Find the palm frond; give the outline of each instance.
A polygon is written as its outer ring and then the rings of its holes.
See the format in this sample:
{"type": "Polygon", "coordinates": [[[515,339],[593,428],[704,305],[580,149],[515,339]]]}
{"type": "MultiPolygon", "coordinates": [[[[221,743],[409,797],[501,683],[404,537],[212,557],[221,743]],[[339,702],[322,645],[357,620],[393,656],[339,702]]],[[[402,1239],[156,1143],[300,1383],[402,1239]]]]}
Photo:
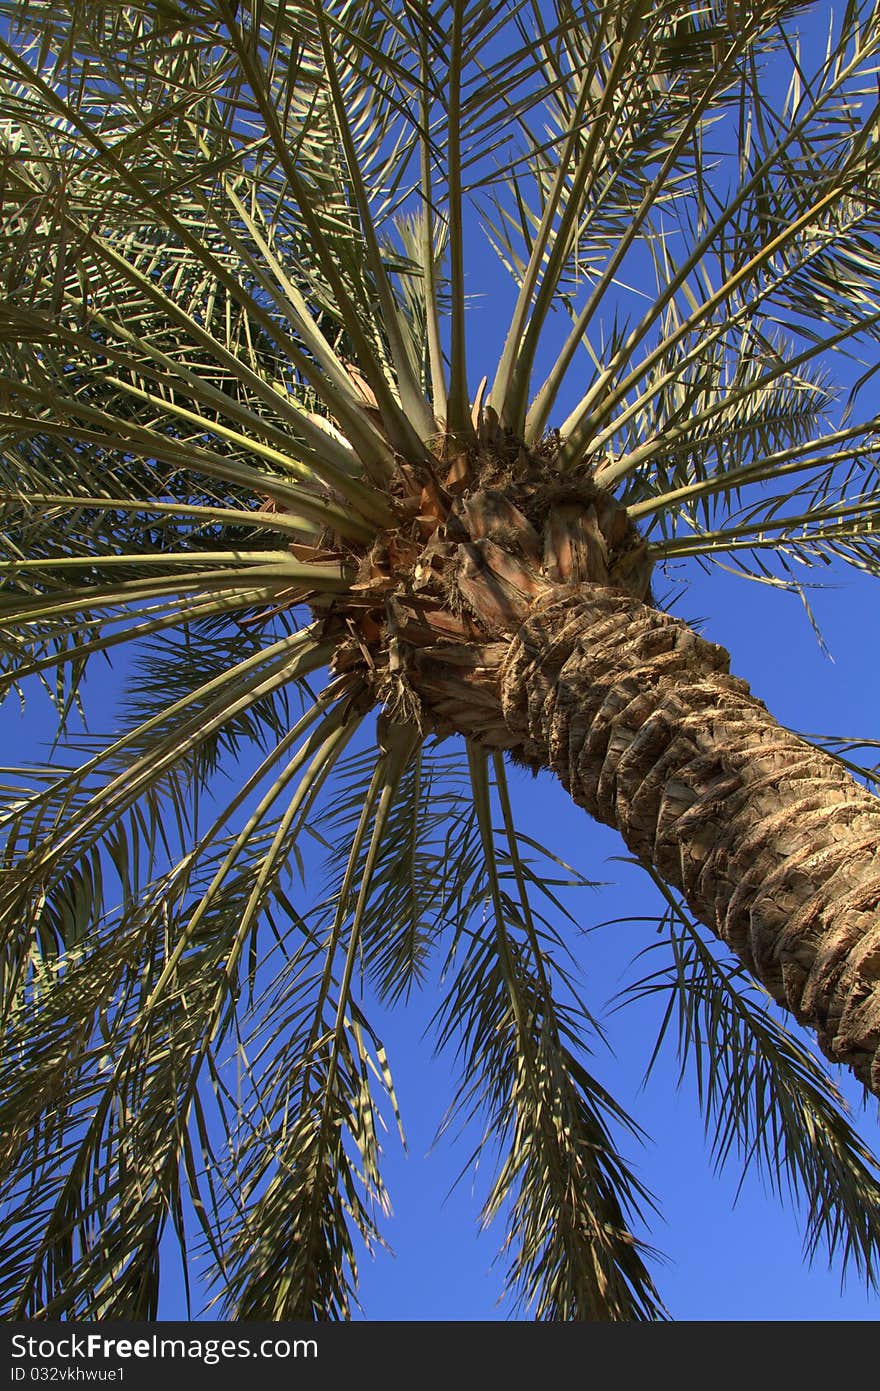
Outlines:
{"type": "MultiPolygon", "coordinates": [[[[653,1201],[623,1150],[640,1132],[586,1061],[602,1030],[581,997],[561,889],[588,881],[517,827],[501,755],[440,748],[425,719],[381,713],[374,746],[354,743],[382,694],[375,631],[398,658],[389,593],[398,568],[455,533],[455,491],[476,463],[503,480],[534,464],[546,490],[607,489],[646,532],[648,560],[705,557],[768,580],[835,559],[880,574],[873,383],[880,330],[878,230],[880,5],[856,0],[822,22],[822,45],[799,40],[805,1],[577,0],[201,0],[187,6],[0,1],[0,696],[47,696],[54,718],[51,764],[2,771],[0,1298],[12,1317],[156,1318],[162,1237],[173,1231],[186,1261],[194,1226],[216,1300],[235,1318],[349,1318],[361,1254],[383,1240],[382,1125],[399,1110],[374,1010],[442,976],[436,1036],[462,1075],[451,1111],[499,1161],[482,1216],[506,1221],[507,1286],[519,1308],[541,1319],[664,1318],[642,1234],[653,1201]],[[493,249],[512,276],[511,304],[493,314],[497,363],[470,324],[481,247],[493,249]],[[111,660],[128,689],[102,732],[81,733],[94,664],[111,660]],[[313,890],[315,844],[329,853],[322,888],[313,890]]],[[[682,1073],[693,1067],[717,1162],[737,1156],[806,1206],[808,1254],[823,1245],[875,1280],[878,1190],[873,1163],[830,1080],[668,898],[670,963],[632,993],[669,998],[660,1039],[676,1030],[682,1073]]],[[[829,746],[848,763],[852,740],[829,746]]]]}
{"type": "Polygon", "coordinates": [[[522,1308],[542,1320],[651,1319],[665,1316],[645,1260],[646,1250],[629,1225],[651,1199],[618,1151],[615,1131],[638,1129],[583,1064],[584,1035],[595,1032],[594,1022],[574,995],[571,1005],[554,999],[551,981],[570,995],[567,972],[552,959],[552,940],[524,894],[523,865],[508,818],[510,805],[502,795],[503,830],[497,838],[491,826],[490,780],[486,755],[471,747],[469,757],[480,854],[479,872],[470,884],[468,927],[458,924],[456,956],[449,959],[451,981],[437,1019],[439,1045],[455,1047],[463,1079],[450,1113],[482,1121],[481,1151],[490,1147],[500,1155],[498,1174],[483,1211],[487,1223],[503,1212],[508,1231],[504,1251],[509,1252],[508,1287],[522,1308]]]}
{"type": "Polygon", "coordinates": [[[718,1168],[739,1161],[743,1178],[754,1167],[770,1190],[804,1212],[804,1252],[810,1261],[823,1249],[829,1261],[838,1256],[843,1272],[851,1266],[876,1289],[880,1248],[880,1182],[876,1159],[852,1126],[846,1102],[829,1075],[803,1043],[774,1017],[769,997],[764,997],[740,966],[719,959],[680,904],[655,877],[668,906],[661,921],[666,939],[647,949],[652,958],[659,952],[672,959],[627,989],[623,1000],[660,997],[664,1013],[648,1072],[652,1071],[667,1037],[678,1051],[679,1083],[691,1076],[704,1117],[711,1154],[718,1168]]]}

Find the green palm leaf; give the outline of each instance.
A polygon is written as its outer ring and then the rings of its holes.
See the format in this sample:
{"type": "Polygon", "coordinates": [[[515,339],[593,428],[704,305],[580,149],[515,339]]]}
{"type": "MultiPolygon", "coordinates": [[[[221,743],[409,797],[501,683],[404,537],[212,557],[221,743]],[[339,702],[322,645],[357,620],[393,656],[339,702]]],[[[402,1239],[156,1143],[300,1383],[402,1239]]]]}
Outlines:
{"type": "Polygon", "coordinates": [[[804,1254],[811,1260],[823,1245],[830,1261],[840,1252],[870,1279],[874,1279],[880,1239],[877,1216],[880,1193],[876,1160],[853,1128],[847,1104],[829,1076],[797,1038],[772,1017],[769,997],[762,1000],[739,966],[719,961],[680,905],[670,898],[664,921],[673,960],[626,990],[625,1001],[658,995],[666,1004],[651,1066],[652,1070],[667,1036],[674,1034],[682,1081],[692,1073],[714,1161],[719,1168],[737,1159],[742,1165],[742,1179],[753,1166],[774,1193],[792,1198],[805,1212],[804,1254]]]}
{"type": "Polygon", "coordinates": [[[434,1036],[459,1070],[447,1123],[474,1124],[496,1167],[482,1219],[498,1222],[514,1308],[538,1319],[663,1319],[647,1235],[653,1200],[624,1152],[641,1131],[600,1079],[601,1024],[581,993],[567,890],[590,882],[518,826],[504,758],[559,776],[575,800],[615,827],[665,885],[665,962],[634,993],[667,996],[684,1069],[693,1062],[715,1161],[737,1154],[806,1207],[806,1240],[876,1280],[876,1173],[831,1080],[749,992],[753,976],[875,1090],[880,1087],[874,978],[877,804],[852,777],[857,739],[794,742],[726,671],[723,654],[653,607],[652,573],[692,557],[774,584],[836,561],[877,575],[878,105],[880,10],[849,3],[813,46],[798,37],[815,20],[803,0],[695,6],[687,0],[208,1],[157,6],[0,2],[0,697],[51,707],[50,758],[3,769],[0,919],[1,1307],[13,1317],[156,1318],[167,1241],[185,1263],[207,1256],[209,1298],[235,1318],[350,1318],[360,1258],[384,1240],[383,1127],[402,1126],[379,1011],[439,984],[434,1036]],[[494,353],[471,315],[492,255],[510,273],[510,303],[493,305],[494,353]],[[124,688],[113,712],[90,714],[95,675],[111,661],[124,688]],[[741,959],[728,968],[679,906],[676,888],[741,959]]]}

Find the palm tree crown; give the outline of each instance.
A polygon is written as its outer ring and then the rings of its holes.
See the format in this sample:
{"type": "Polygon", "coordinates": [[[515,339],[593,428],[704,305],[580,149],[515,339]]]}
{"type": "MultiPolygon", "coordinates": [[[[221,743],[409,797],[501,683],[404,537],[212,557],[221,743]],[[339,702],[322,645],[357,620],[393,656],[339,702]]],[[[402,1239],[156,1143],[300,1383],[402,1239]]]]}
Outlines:
{"type": "Polygon", "coordinates": [[[437,1034],[461,1064],[458,1113],[479,1116],[500,1160],[486,1215],[504,1214],[511,1289],[537,1318],[647,1319],[665,1315],[637,1229],[650,1198],[618,1149],[630,1120],[585,1064],[594,1023],[571,978],[554,895],[554,855],[518,831],[506,773],[510,759],[557,775],[577,803],[616,828],[664,891],[670,967],[641,988],[668,990],[683,1050],[700,1059],[703,1107],[721,1134],[808,1200],[808,1245],[828,1244],[873,1278],[880,1236],[877,1170],[824,1069],[767,1008],[771,996],[814,1030],[825,1053],[880,1090],[878,804],[841,757],[782,731],[714,647],[664,611],[663,564],[685,558],[795,585],[794,567],[838,560],[877,573],[876,417],[868,405],[880,326],[878,75],[880,7],[849,2],[814,49],[797,38],[809,5],[678,0],[166,0],[152,5],[0,0],[2,581],[3,687],[11,699],[41,682],[57,713],[58,741],[50,766],[5,771],[3,921],[2,1191],[9,1211],[2,1302],[12,1316],[153,1317],[163,1232],[200,1230],[226,1309],[239,1318],[347,1317],[360,1243],[378,1240],[386,1204],[376,1126],[397,1102],[369,999],[400,1000],[445,961],[437,1034]],[[129,679],[124,721],[105,739],[73,735],[85,674],[120,649],[129,679]],[[475,267],[489,247],[512,287],[491,301],[498,360],[478,361],[472,318],[475,267]],[[293,888],[310,832],[330,848],[328,883],[316,906],[293,888]]]}

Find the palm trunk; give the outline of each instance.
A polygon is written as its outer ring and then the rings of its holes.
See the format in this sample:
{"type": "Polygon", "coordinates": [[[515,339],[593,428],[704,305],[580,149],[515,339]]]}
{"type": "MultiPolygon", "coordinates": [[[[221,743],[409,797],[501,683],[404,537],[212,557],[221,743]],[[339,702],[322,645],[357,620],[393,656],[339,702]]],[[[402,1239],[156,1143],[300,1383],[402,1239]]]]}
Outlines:
{"type": "Polygon", "coordinates": [[[455,730],[557,775],[576,803],[620,832],[628,848],[680,891],[693,914],[723,940],[775,999],[815,1032],[827,1057],[850,1067],[866,1086],[880,1096],[880,803],[833,759],[779,726],[745,682],[729,675],[729,654],[636,596],[648,588],[645,572],[626,592],[605,545],[595,527],[595,509],[580,507],[580,523],[542,519],[543,552],[536,527],[496,493],[458,509],[469,525],[464,541],[447,525],[422,554],[413,581],[396,591],[390,659],[382,676],[386,704],[416,699],[437,728],[455,730]]]}

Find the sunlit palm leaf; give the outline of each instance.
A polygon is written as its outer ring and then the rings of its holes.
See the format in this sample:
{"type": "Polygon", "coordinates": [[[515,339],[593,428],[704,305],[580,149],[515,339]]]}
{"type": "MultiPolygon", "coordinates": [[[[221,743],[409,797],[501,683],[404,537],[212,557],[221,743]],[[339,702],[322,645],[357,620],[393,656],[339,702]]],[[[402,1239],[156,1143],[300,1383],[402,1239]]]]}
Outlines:
{"type": "MultiPolygon", "coordinates": [[[[440,492],[499,422],[511,444],[540,450],[550,485],[589,470],[648,532],[651,558],[707,556],[767,579],[834,556],[877,574],[876,412],[868,401],[875,357],[836,377],[828,362],[876,348],[880,311],[876,249],[878,7],[847,5],[811,66],[794,36],[803,0],[758,5],[482,0],[60,5],[0,0],[0,693],[24,699],[39,682],[54,706],[52,767],[4,771],[2,921],[4,1251],[0,1299],[17,1316],[155,1317],[163,1233],[199,1228],[223,1310],[239,1317],[349,1317],[360,1250],[382,1240],[381,1124],[397,1110],[386,1055],[369,1021],[371,991],[392,1002],[446,970],[437,1034],[462,1065],[455,1114],[478,1119],[499,1166],[484,1216],[506,1221],[510,1288],[522,1309],[543,1319],[663,1317],[640,1231],[651,1200],[619,1149],[636,1128],[585,1064],[585,1040],[598,1035],[566,949],[556,880],[587,882],[516,829],[501,756],[439,751],[399,670],[377,679],[369,649],[400,537],[433,535],[440,492]],[[514,278],[497,362],[478,363],[469,324],[472,243],[481,229],[514,278]],[[128,692],[108,733],[75,734],[94,665],[131,653],[128,692]],[[312,876],[306,838],[331,848],[325,887],[294,902],[292,883],[312,876]],[[373,746],[344,757],[370,708],[392,693],[373,746]]],[[[683,1047],[707,1046],[701,1093],[720,1158],[740,1147],[807,1197],[809,1250],[822,1241],[875,1276],[875,1179],[827,1081],[669,908],[673,966],[643,989],[676,989],[683,1047]]]]}
{"type": "Polygon", "coordinates": [[[754,1165],[773,1192],[794,1198],[806,1215],[805,1252],[810,1260],[822,1249],[831,1260],[839,1251],[872,1281],[876,1281],[880,1238],[880,1184],[876,1160],[852,1127],[846,1103],[814,1056],[772,1016],[769,1000],[760,996],[739,966],[719,960],[680,905],[670,895],[664,922],[673,960],[626,990],[626,1000],[658,996],[667,1000],[651,1067],[668,1035],[674,1040],[680,1065],[680,1082],[692,1075],[704,1116],[712,1155],[719,1168],[739,1160],[744,1175],[754,1165]]]}

